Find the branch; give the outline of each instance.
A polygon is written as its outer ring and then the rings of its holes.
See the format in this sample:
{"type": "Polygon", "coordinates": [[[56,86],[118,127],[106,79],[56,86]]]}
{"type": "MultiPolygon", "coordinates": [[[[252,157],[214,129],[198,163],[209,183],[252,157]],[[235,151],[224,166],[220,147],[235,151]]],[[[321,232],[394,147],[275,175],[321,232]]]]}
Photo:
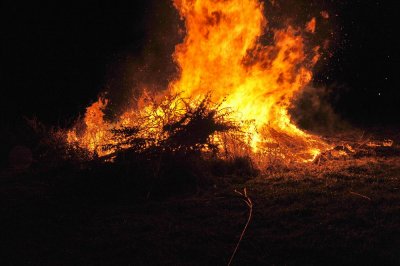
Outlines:
{"type": "Polygon", "coordinates": [[[249,209],[249,213],[247,221],[243,229],[239,239],[231,257],[228,263],[228,266],[230,266],[232,262],[242,240],[244,236],[250,222],[252,218],[253,206],[252,202],[250,198],[247,194],[247,190],[245,187],[243,190],[243,193],[236,190],[235,189],[235,193],[236,193],[243,197],[243,201],[245,202],[249,209]]]}

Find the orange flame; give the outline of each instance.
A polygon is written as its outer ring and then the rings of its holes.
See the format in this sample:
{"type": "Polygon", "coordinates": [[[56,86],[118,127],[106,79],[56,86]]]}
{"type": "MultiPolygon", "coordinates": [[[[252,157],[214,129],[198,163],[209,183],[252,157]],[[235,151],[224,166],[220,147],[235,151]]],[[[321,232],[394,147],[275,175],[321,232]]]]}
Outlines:
{"type": "MultiPolygon", "coordinates": [[[[254,150],[258,150],[260,142],[267,140],[270,136],[260,133],[264,127],[268,126],[292,136],[299,137],[304,140],[311,137],[291,123],[287,110],[290,105],[294,95],[312,80],[311,68],[318,59],[318,48],[314,49],[315,53],[310,61],[305,53],[306,48],[300,30],[292,27],[275,31],[272,45],[262,45],[259,38],[264,34],[267,22],[263,14],[263,6],[258,0],[224,1],[218,1],[200,0],[196,1],[184,0],[174,0],[175,5],[186,22],[187,35],[183,43],[177,46],[174,57],[181,69],[180,79],[170,85],[173,92],[183,92],[188,96],[194,97],[203,95],[208,91],[212,91],[213,99],[218,102],[225,98],[224,105],[235,109],[242,119],[254,120],[256,127],[251,133],[252,137],[251,144],[254,150]]],[[[314,33],[316,21],[314,17],[307,27],[314,33]]]]}
{"type": "MultiPolygon", "coordinates": [[[[273,38],[267,46],[260,39],[266,31],[267,21],[264,15],[264,5],[258,0],[174,0],[174,5],[178,10],[186,26],[186,37],[183,43],[176,46],[174,58],[180,69],[180,77],[169,84],[169,94],[181,93],[185,97],[198,99],[210,92],[214,102],[223,102],[223,107],[228,107],[236,111],[234,115],[237,120],[252,120],[255,126],[245,128],[249,137],[247,141],[255,153],[274,143],[292,150],[305,160],[312,160],[326,145],[316,137],[310,135],[297,128],[291,121],[288,110],[295,94],[307,85],[312,79],[312,67],[319,60],[318,47],[311,49],[308,55],[301,29],[289,26],[285,29],[274,30],[273,38]]],[[[85,118],[86,130],[80,138],[74,129],[68,133],[69,142],[74,141],[92,151],[100,144],[110,140],[110,136],[106,132],[110,126],[103,120],[102,111],[104,103],[98,102],[88,108],[85,118]]],[[[138,110],[128,110],[116,124],[121,125],[133,123],[137,113],[154,112],[151,106],[146,106],[138,110]]],[[[314,17],[306,26],[306,31],[315,32],[316,21],[314,17]]],[[[146,116],[150,119],[156,119],[152,116],[146,116]]]]}

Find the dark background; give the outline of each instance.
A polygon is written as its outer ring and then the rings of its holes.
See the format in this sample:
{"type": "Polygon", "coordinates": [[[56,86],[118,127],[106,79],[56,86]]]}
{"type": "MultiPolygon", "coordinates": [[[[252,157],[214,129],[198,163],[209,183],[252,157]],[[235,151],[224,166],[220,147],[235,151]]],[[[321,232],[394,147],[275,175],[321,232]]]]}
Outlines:
{"type": "MultiPolygon", "coordinates": [[[[1,10],[2,23],[1,114],[2,126],[17,121],[23,116],[36,116],[45,123],[65,125],[79,114],[83,113],[86,106],[95,100],[101,91],[110,91],[114,98],[113,104],[117,106],[122,99],[129,95],[132,88],[147,84],[162,87],[176,74],[176,68],[171,62],[171,54],[175,45],[183,37],[178,35],[179,19],[169,0],[163,1],[86,1],[78,3],[71,1],[33,2],[27,3],[8,0],[3,2],[1,10]]],[[[331,30],[334,34],[331,46],[331,55],[319,68],[315,78],[316,85],[330,88],[329,100],[336,112],[351,123],[361,126],[399,126],[400,93],[396,81],[395,65],[399,62],[399,44],[396,34],[397,23],[395,1],[304,1],[300,4],[282,0],[282,13],[302,13],[303,17],[315,15],[321,10],[327,9],[331,16],[331,30]]]]}

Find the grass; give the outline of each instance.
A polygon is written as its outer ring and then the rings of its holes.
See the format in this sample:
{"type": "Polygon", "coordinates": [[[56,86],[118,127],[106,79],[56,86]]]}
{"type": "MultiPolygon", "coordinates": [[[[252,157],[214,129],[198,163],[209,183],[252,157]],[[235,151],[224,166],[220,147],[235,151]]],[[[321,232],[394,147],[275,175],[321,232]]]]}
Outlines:
{"type": "Polygon", "coordinates": [[[388,151],[368,153],[368,156],[355,156],[339,160],[325,160],[317,164],[274,164],[262,169],[255,169],[247,158],[239,158],[231,161],[205,160],[190,156],[162,158],[156,163],[136,156],[110,165],[94,161],[82,164],[58,163],[53,168],[46,164],[34,166],[26,170],[2,170],[0,177],[0,225],[2,230],[0,235],[1,265],[227,265],[233,255],[232,265],[400,265],[400,158],[397,146],[388,151]],[[249,207],[244,200],[251,199],[251,219],[249,225],[249,207]],[[234,192],[247,190],[247,198],[234,192]]]}

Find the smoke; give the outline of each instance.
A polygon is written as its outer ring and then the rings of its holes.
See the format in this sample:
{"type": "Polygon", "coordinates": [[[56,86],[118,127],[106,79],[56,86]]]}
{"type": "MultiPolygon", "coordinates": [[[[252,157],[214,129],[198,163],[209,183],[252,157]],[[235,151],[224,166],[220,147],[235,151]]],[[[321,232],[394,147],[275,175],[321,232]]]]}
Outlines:
{"type": "Polygon", "coordinates": [[[111,120],[127,109],[135,106],[137,98],[142,94],[143,90],[154,92],[159,92],[165,90],[172,79],[176,78],[178,73],[178,69],[172,58],[176,44],[182,42],[183,36],[181,29],[182,25],[178,14],[170,1],[151,1],[146,9],[142,29],[145,35],[141,41],[136,41],[116,52],[108,65],[103,92],[105,91],[110,103],[105,111],[106,117],[111,120]]]}
{"type": "Polygon", "coordinates": [[[306,47],[310,50],[318,46],[319,48],[320,59],[313,68],[314,82],[300,91],[296,96],[289,111],[289,113],[294,123],[303,129],[318,134],[333,134],[350,128],[349,123],[342,118],[334,108],[338,89],[342,90],[343,86],[333,84],[328,86],[326,84],[326,76],[331,76],[331,59],[339,48],[340,36],[339,32],[340,24],[336,15],[335,4],[331,1],[309,0],[269,0],[265,2],[265,11],[269,28],[281,28],[287,25],[294,25],[300,28],[306,28],[312,21],[313,25],[312,31],[307,32],[305,36],[306,47]]]}
{"type": "Polygon", "coordinates": [[[289,112],[293,121],[301,128],[314,133],[328,135],[336,133],[350,128],[350,124],[339,116],[335,111],[332,105],[332,101],[331,97],[333,89],[325,87],[320,87],[308,86],[298,94],[293,102],[289,112]]]}

